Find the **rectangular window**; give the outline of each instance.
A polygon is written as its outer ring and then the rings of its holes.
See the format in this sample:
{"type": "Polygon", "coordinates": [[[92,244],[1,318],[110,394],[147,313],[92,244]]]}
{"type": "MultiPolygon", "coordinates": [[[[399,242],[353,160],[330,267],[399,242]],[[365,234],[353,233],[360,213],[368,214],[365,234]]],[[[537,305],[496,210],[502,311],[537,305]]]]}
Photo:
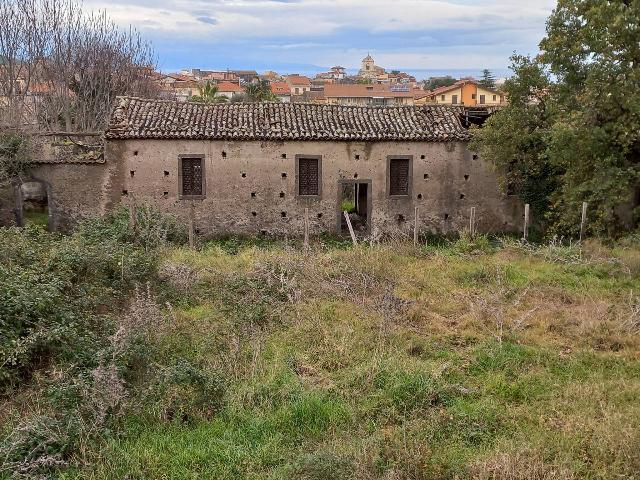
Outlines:
{"type": "Polygon", "coordinates": [[[441,101],[445,101],[446,98],[445,95],[441,95],[441,101]]]}
{"type": "Polygon", "coordinates": [[[321,188],[321,156],[296,156],[296,174],[297,191],[299,196],[320,196],[321,188]]]}
{"type": "Polygon", "coordinates": [[[458,95],[452,95],[452,104],[457,104],[458,102],[458,95]]]}
{"type": "Polygon", "coordinates": [[[486,99],[485,95],[480,95],[480,104],[484,104],[486,103],[486,99]]]}
{"type": "Polygon", "coordinates": [[[408,196],[410,193],[411,159],[410,157],[397,157],[388,159],[388,191],[390,196],[408,196]]]}
{"type": "Polygon", "coordinates": [[[179,157],[179,167],[180,197],[188,199],[191,198],[203,198],[205,194],[204,156],[205,155],[186,155],[179,157]]]}
{"type": "Polygon", "coordinates": [[[477,97],[477,95],[476,94],[472,94],[472,96],[471,96],[474,101],[477,97]]]}
{"type": "Polygon", "coordinates": [[[497,95],[493,95],[493,100],[494,102],[497,101],[497,95]]]}

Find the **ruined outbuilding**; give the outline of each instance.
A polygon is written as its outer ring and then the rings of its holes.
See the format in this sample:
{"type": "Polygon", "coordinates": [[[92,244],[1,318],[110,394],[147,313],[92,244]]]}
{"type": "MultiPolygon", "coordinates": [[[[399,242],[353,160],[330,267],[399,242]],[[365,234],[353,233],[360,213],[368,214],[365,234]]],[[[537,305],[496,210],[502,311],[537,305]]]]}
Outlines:
{"type": "Polygon", "coordinates": [[[343,210],[347,210],[358,232],[377,234],[407,232],[413,229],[415,207],[419,207],[419,230],[444,232],[463,229],[468,225],[470,208],[475,206],[478,232],[515,231],[520,220],[520,205],[516,198],[501,194],[495,173],[490,166],[467,149],[469,133],[466,127],[468,116],[462,107],[441,105],[378,107],[275,103],[199,104],[125,97],[119,98],[106,130],[104,155],[92,162],[66,162],[39,166],[33,174],[47,185],[48,202],[54,205],[50,226],[68,225],[84,215],[104,213],[119,204],[149,204],[186,221],[193,214],[197,231],[202,235],[249,234],[302,235],[306,210],[312,234],[345,231],[343,210]]]}

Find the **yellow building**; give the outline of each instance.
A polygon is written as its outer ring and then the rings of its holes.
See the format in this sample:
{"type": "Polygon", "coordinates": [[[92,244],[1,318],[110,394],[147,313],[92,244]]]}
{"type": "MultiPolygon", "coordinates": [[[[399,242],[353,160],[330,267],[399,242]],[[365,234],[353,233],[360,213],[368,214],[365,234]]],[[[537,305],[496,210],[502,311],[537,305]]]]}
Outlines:
{"type": "Polygon", "coordinates": [[[428,97],[429,103],[434,103],[454,105],[458,104],[467,106],[486,105],[494,106],[505,104],[505,97],[503,93],[481,87],[475,80],[468,79],[466,80],[461,80],[450,86],[446,87],[441,87],[429,92],[428,97]]]}

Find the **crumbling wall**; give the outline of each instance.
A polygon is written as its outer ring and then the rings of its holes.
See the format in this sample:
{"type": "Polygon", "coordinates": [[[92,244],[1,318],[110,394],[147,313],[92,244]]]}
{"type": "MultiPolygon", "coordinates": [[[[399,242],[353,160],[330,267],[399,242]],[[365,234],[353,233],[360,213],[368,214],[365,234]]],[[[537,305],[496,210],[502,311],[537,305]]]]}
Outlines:
{"type": "Polygon", "coordinates": [[[120,204],[149,204],[188,223],[190,206],[193,201],[196,231],[205,236],[236,234],[268,234],[282,236],[301,236],[304,226],[304,209],[308,208],[311,234],[340,231],[339,182],[345,179],[371,182],[371,230],[373,234],[412,233],[415,207],[419,207],[420,231],[452,232],[467,229],[471,207],[476,207],[477,230],[481,232],[515,231],[520,227],[522,214],[519,199],[501,194],[495,173],[486,162],[469,152],[465,143],[393,142],[316,142],[203,141],[186,140],[110,140],[106,146],[102,163],[41,163],[32,170],[33,179],[47,184],[51,229],[66,230],[83,217],[103,214],[120,204]],[[205,154],[206,198],[192,201],[179,199],[178,156],[187,154],[205,154]],[[320,198],[301,198],[296,195],[295,155],[322,155],[322,194],[320,198]],[[387,158],[394,155],[410,155],[413,161],[411,195],[405,198],[390,198],[387,193],[387,158]]]}
{"type": "Polygon", "coordinates": [[[14,185],[6,185],[4,186],[0,186],[0,226],[14,226],[18,223],[16,197],[14,185]]]}
{"type": "Polygon", "coordinates": [[[308,207],[311,233],[334,232],[339,229],[339,179],[372,180],[372,229],[374,233],[404,232],[408,234],[413,228],[414,207],[420,207],[420,230],[444,232],[462,230],[468,226],[470,207],[476,206],[478,231],[492,232],[517,230],[522,210],[518,199],[500,194],[496,176],[487,163],[468,151],[465,143],[391,142],[300,142],[157,140],[111,140],[105,153],[107,163],[119,165],[112,168],[111,195],[118,193],[121,203],[149,203],[188,222],[189,204],[194,203],[196,229],[203,235],[246,234],[301,235],[304,227],[304,209],[308,207]],[[178,170],[178,156],[186,154],[205,154],[206,199],[193,201],[179,199],[178,170]],[[322,196],[318,199],[296,197],[295,187],[295,155],[322,155],[322,196]],[[389,198],[386,191],[387,159],[388,155],[411,155],[413,159],[413,180],[410,197],[402,199],[389,198]],[[115,188],[121,180],[121,189],[115,188]]]}
{"type": "Polygon", "coordinates": [[[47,185],[49,212],[49,229],[56,231],[65,231],[70,229],[82,219],[94,215],[101,215],[107,211],[103,187],[108,181],[109,165],[103,164],[60,163],[62,164],[40,164],[31,170],[31,178],[47,185]]]}
{"type": "MultiPolygon", "coordinates": [[[[49,229],[54,230],[68,230],[81,219],[91,215],[99,215],[107,211],[112,204],[109,203],[110,175],[111,170],[115,165],[105,163],[103,141],[99,136],[62,134],[60,135],[43,135],[32,139],[35,155],[34,162],[22,176],[22,182],[39,182],[46,187],[49,216],[49,229]]],[[[0,190],[0,226],[20,224],[22,212],[20,198],[15,196],[16,189],[10,186],[0,190]]],[[[120,188],[120,183],[115,187],[120,188]]]]}

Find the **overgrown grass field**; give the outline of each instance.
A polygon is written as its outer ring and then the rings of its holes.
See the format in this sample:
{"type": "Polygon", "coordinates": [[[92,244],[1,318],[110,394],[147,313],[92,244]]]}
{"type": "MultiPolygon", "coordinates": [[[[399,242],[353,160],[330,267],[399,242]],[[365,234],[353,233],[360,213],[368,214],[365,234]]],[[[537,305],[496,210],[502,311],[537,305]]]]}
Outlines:
{"type": "MultiPolygon", "coordinates": [[[[220,241],[205,244],[200,250],[164,245],[153,251],[158,264],[148,286],[115,314],[144,324],[143,355],[128,358],[121,383],[128,393],[106,410],[115,418],[105,433],[88,436],[58,458],[61,464],[44,468],[62,478],[115,479],[352,479],[503,479],[640,478],[640,247],[632,240],[612,248],[590,241],[581,248],[552,245],[535,247],[508,240],[489,240],[483,237],[420,247],[399,243],[355,247],[318,242],[306,253],[297,244],[220,241]]],[[[4,400],[2,417],[11,431],[32,401],[40,378],[55,375],[50,363],[4,400]]]]}

